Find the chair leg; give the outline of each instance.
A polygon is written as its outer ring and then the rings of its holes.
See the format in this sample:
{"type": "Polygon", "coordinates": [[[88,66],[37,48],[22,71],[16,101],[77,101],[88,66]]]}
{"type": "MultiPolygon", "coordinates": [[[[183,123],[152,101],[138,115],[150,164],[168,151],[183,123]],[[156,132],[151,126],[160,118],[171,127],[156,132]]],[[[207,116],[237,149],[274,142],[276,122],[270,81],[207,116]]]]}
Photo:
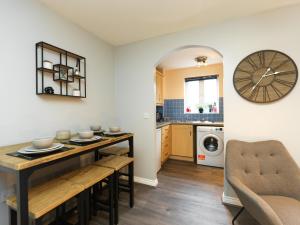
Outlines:
{"type": "Polygon", "coordinates": [[[108,182],[109,188],[109,225],[114,225],[114,175],[110,175],[112,176],[109,176],[108,182]]]}
{"type": "Polygon", "coordinates": [[[129,169],[128,167],[129,175],[129,185],[130,189],[129,187],[130,191],[130,207],[133,208],[134,206],[134,164],[133,162],[129,164],[129,169]]]}
{"type": "Polygon", "coordinates": [[[234,217],[232,221],[232,225],[235,225],[235,222],[236,220],[244,210],[244,207],[242,207],[234,217]]]}

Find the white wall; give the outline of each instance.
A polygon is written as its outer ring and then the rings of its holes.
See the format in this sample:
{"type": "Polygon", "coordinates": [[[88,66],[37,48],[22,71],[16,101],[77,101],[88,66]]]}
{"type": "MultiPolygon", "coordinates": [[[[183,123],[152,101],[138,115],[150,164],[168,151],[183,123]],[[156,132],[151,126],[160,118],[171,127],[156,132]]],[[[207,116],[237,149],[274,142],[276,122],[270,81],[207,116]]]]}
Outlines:
{"type": "MultiPolygon", "coordinates": [[[[0,14],[1,27],[0,44],[0,94],[1,98],[0,119],[0,145],[6,145],[30,140],[39,136],[54,136],[57,129],[69,129],[76,130],[89,127],[92,123],[101,124],[106,127],[114,122],[114,106],[113,101],[114,97],[113,60],[113,48],[109,45],[55,14],[36,0],[7,0],[1,1],[0,14]],[[87,57],[87,98],[83,100],[63,97],[40,97],[35,94],[35,42],[44,41],[87,57]]],[[[13,178],[0,172],[0,195],[1,199],[6,192],[12,188],[13,178]]],[[[0,203],[0,225],[8,225],[7,213],[5,205],[0,203]]]]}
{"type": "MultiPolygon", "coordinates": [[[[212,47],[220,52],[224,58],[224,93],[225,137],[226,141],[230,139],[252,140],[279,139],[285,144],[296,161],[300,164],[300,153],[298,129],[300,122],[300,82],[298,82],[294,90],[282,100],[271,104],[261,105],[251,103],[241,98],[234,89],[232,82],[234,69],[242,58],[255,51],[265,49],[273,49],[282,51],[294,59],[298,67],[300,62],[300,52],[299,47],[300,31],[297,27],[300,20],[300,5],[275,11],[207,27],[190,30],[147,40],[120,47],[116,50],[116,66],[115,70],[116,80],[116,105],[122,127],[133,131],[136,135],[135,139],[136,155],[136,175],[149,179],[155,179],[155,129],[153,68],[160,59],[174,49],[187,45],[200,45],[212,47]],[[143,119],[143,112],[151,112],[151,119],[147,120],[143,119]]],[[[234,195],[226,186],[225,195],[234,195]]]]}

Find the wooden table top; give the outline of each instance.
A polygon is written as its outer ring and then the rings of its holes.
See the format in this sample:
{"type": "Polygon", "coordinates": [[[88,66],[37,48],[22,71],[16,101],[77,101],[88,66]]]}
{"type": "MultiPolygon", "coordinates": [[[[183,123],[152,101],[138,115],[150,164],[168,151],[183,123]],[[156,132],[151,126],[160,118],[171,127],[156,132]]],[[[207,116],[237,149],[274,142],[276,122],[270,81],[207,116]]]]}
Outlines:
{"type": "Polygon", "coordinates": [[[128,139],[129,137],[133,137],[133,134],[125,134],[118,137],[105,137],[101,142],[97,142],[89,145],[84,146],[68,145],[64,145],[67,147],[72,147],[73,149],[66,151],[53,154],[43,157],[31,160],[28,160],[17,157],[7,155],[6,153],[15,152],[24,147],[31,145],[31,142],[24,143],[13,145],[0,147],[0,167],[8,168],[14,170],[21,170],[25,169],[53,161],[59,159],[70,156],[75,154],[82,153],[89,150],[109,144],[113,145],[113,144],[118,142],[124,140],[128,139]]]}

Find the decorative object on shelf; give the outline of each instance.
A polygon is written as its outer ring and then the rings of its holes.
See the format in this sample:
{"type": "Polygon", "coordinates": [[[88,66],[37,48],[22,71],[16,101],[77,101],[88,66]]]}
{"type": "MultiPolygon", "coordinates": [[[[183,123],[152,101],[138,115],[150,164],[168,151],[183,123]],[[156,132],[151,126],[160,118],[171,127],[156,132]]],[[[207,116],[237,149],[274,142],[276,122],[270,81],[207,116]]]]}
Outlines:
{"type": "Polygon", "coordinates": [[[283,98],[289,93],[290,93],[295,86],[298,78],[298,70],[294,61],[287,55],[281,52],[273,50],[264,50],[255,52],[246,57],[239,63],[234,72],[233,81],[234,87],[240,96],[249,101],[256,103],[268,103],[276,101],[283,98]]]}
{"type": "Polygon", "coordinates": [[[45,60],[43,62],[43,68],[51,70],[53,69],[53,63],[51,61],[45,60]]]}
{"type": "Polygon", "coordinates": [[[76,70],[75,68],[74,75],[79,76],[80,76],[80,72],[77,68],[76,70]]]}
{"type": "Polygon", "coordinates": [[[46,95],[50,94],[53,95],[74,97],[81,98],[86,98],[86,58],[65,50],[44,42],[36,43],[36,95],[46,95]],[[46,90],[45,86],[48,86],[51,82],[51,86],[55,87],[55,92],[53,88],[52,91],[49,89],[46,90]],[[51,56],[52,61],[46,60],[51,56]],[[52,75],[52,79],[49,79],[49,75],[52,75]],[[74,88],[77,91],[73,92],[74,88]]]}
{"type": "Polygon", "coordinates": [[[81,94],[79,89],[73,89],[73,96],[80,96],[81,94]]]}
{"type": "Polygon", "coordinates": [[[44,89],[45,93],[50,94],[54,94],[54,89],[51,87],[45,87],[45,91],[44,89]]]}
{"type": "Polygon", "coordinates": [[[206,66],[207,66],[207,56],[198,56],[200,57],[196,57],[195,59],[197,67],[206,66]]]}
{"type": "Polygon", "coordinates": [[[74,82],[74,78],[71,76],[70,76],[72,73],[72,68],[57,64],[58,65],[54,65],[54,69],[60,72],[56,73],[55,72],[54,79],[56,81],[62,81],[66,82],[66,81],[70,82],[74,82]]]}

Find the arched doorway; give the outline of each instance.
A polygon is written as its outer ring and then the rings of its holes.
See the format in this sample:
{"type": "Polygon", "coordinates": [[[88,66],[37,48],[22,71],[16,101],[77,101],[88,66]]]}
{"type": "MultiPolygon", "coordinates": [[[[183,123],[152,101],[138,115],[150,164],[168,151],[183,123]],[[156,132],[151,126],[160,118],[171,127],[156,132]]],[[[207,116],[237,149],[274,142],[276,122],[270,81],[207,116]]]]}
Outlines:
{"type": "Polygon", "coordinates": [[[194,144],[195,134],[188,141],[185,141],[183,136],[179,141],[172,140],[175,132],[185,134],[194,133],[194,128],[193,123],[196,121],[223,122],[224,117],[223,112],[223,57],[221,53],[215,49],[210,47],[197,45],[190,45],[181,47],[171,51],[160,59],[155,66],[155,85],[157,130],[156,131],[156,148],[157,172],[161,169],[165,162],[169,159],[186,160],[184,161],[196,162],[195,157],[196,157],[194,144]],[[185,126],[173,128],[173,133],[170,125],[174,124],[174,120],[178,125],[181,121],[185,126]],[[188,148],[181,151],[180,148],[188,148]]]}

